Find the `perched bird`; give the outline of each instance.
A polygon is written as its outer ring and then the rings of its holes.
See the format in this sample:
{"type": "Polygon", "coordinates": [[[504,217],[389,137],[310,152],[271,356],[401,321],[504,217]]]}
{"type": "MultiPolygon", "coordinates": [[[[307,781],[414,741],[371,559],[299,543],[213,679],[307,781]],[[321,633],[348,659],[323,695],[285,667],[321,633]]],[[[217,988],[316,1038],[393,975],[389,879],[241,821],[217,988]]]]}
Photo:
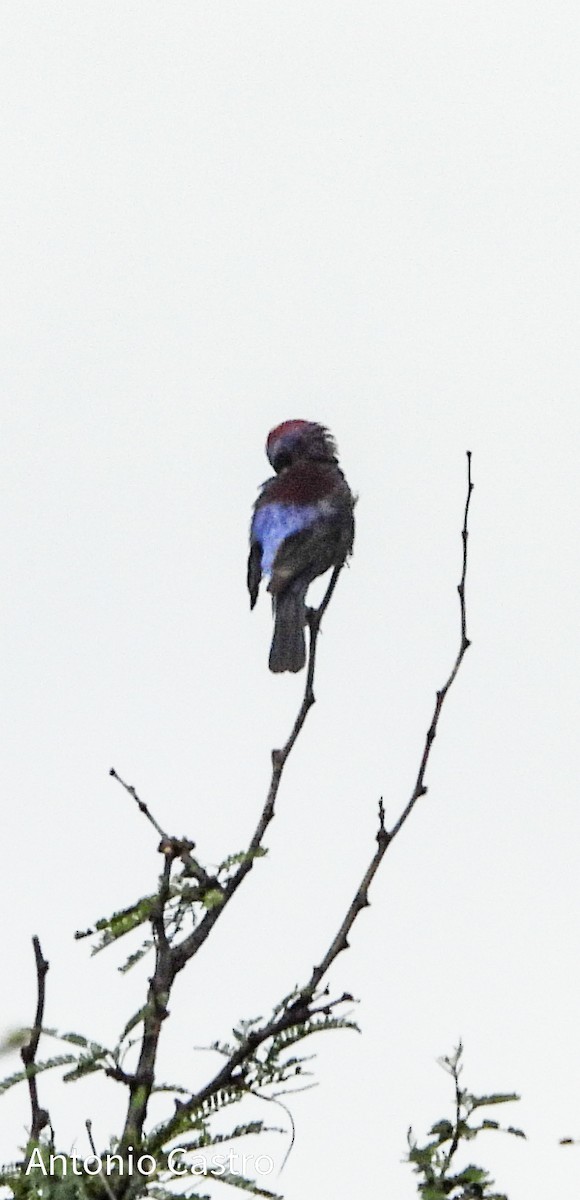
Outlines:
{"type": "Polygon", "coordinates": [[[256,602],[262,575],[270,575],[268,591],[272,594],[275,624],[269,659],[270,670],[274,672],[298,672],[305,665],[305,596],[311,581],[332,567],[342,564],[351,552],[354,538],[354,498],[338,465],[336,445],[328,430],[320,424],[303,420],[288,420],[271,430],[266,445],[267,456],[276,474],[264,483],[253,509],[247,579],[252,610],[256,602]]]}

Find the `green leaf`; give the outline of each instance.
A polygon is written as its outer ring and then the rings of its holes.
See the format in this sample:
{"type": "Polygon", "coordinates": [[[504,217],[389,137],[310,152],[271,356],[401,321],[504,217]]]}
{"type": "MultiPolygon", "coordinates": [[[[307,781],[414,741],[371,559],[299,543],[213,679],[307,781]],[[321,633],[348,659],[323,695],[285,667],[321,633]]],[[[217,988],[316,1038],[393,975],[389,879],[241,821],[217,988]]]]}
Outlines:
{"type": "Polygon", "coordinates": [[[490,1095],[472,1098],[472,1108],[505,1103],[519,1101],[521,1097],[515,1093],[497,1093],[490,1095]]]}
{"type": "Polygon", "coordinates": [[[146,956],[153,947],[154,943],[152,939],[146,939],[138,950],[129,955],[125,962],[120,966],[118,968],[119,972],[123,974],[127,973],[128,971],[146,956]]]}
{"type": "Polygon", "coordinates": [[[242,863],[247,862],[266,855],[268,851],[263,847],[259,847],[250,851],[242,851],[229,856],[218,866],[218,874],[229,871],[232,866],[236,866],[242,863]]]}
{"type": "Polygon", "coordinates": [[[454,1177],[457,1184],[463,1186],[470,1184],[484,1184],[489,1178],[488,1172],[483,1169],[473,1165],[469,1165],[454,1177]]]}
{"type": "Polygon", "coordinates": [[[152,1092],[175,1093],[190,1096],[190,1090],[180,1085],[161,1084],[157,1084],[152,1087],[152,1092]]]}
{"type": "Polygon", "coordinates": [[[508,1126],[505,1131],[507,1133],[520,1138],[526,1139],[526,1133],[519,1128],[511,1126],[508,1126]]]}
{"type": "Polygon", "coordinates": [[[218,889],[209,889],[203,893],[202,900],[204,906],[208,911],[217,907],[223,904],[224,898],[223,892],[218,889]]]}
{"type": "Polygon", "coordinates": [[[459,1087],[458,1080],[462,1067],[460,1063],[464,1047],[460,1043],[454,1054],[437,1061],[454,1080],[454,1117],[433,1123],[428,1135],[438,1139],[419,1147],[410,1127],[408,1131],[408,1160],[421,1178],[418,1184],[418,1190],[422,1200],[441,1200],[452,1197],[456,1200],[476,1200],[508,1200],[493,1190],[494,1185],[487,1171],[478,1165],[471,1164],[453,1175],[451,1167],[456,1151],[464,1149],[465,1143],[473,1141],[481,1131],[513,1132],[517,1136],[524,1136],[521,1130],[510,1127],[505,1131],[498,1121],[486,1118],[477,1126],[469,1125],[469,1118],[476,1109],[489,1105],[511,1102],[520,1099],[516,1093],[495,1093],[485,1096],[475,1096],[467,1090],[459,1087]],[[445,1143],[452,1143],[445,1152],[442,1147],[445,1143]]]}
{"type": "Polygon", "coordinates": [[[438,1137],[439,1141],[443,1141],[451,1139],[453,1135],[453,1126],[452,1122],[446,1119],[442,1119],[434,1124],[429,1131],[429,1135],[438,1137]]]}
{"type": "Polygon", "coordinates": [[[98,919],[91,933],[101,933],[102,937],[92,949],[92,955],[96,954],[120,938],[131,932],[145,922],[150,920],[158,901],[158,894],[143,896],[137,903],[115,913],[110,917],[98,919]]]}
{"type": "Polygon", "coordinates": [[[73,1063],[77,1061],[74,1055],[65,1055],[63,1056],[58,1056],[46,1061],[32,1064],[27,1070],[20,1071],[0,1081],[0,1094],[5,1092],[15,1085],[41,1073],[48,1070],[73,1063]]]}
{"type": "Polygon", "coordinates": [[[3,1056],[16,1050],[20,1050],[29,1040],[31,1032],[30,1028],[14,1028],[6,1032],[0,1041],[0,1056],[3,1056]]]}
{"type": "Polygon", "coordinates": [[[87,1075],[104,1069],[105,1063],[100,1056],[91,1057],[87,1056],[79,1059],[75,1067],[70,1071],[63,1075],[63,1082],[71,1082],[87,1075]]]}
{"type": "Polygon", "coordinates": [[[120,1048],[122,1044],[132,1030],[143,1021],[147,1011],[147,1006],[144,1005],[132,1016],[126,1024],[120,1036],[118,1044],[118,1048],[120,1048]]]}
{"type": "Polygon", "coordinates": [[[92,1056],[98,1054],[105,1056],[110,1053],[107,1048],[94,1041],[75,1033],[51,1033],[51,1035],[62,1041],[87,1049],[92,1056]]]}
{"type": "Polygon", "coordinates": [[[267,1189],[259,1187],[255,1182],[246,1177],[236,1173],[231,1173],[227,1171],[220,1173],[212,1170],[208,1170],[207,1177],[217,1179],[222,1182],[246,1191],[253,1195],[267,1198],[267,1200],[285,1200],[282,1196],[267,1189]]]}

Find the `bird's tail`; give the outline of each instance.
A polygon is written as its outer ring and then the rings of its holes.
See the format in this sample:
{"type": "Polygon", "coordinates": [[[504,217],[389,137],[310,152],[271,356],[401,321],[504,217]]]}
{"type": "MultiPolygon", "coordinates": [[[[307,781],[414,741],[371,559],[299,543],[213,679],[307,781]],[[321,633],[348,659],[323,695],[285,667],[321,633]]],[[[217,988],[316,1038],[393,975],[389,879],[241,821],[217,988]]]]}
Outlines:
{"type": "Polygon", "coordinates": [[[275,595],[274,607],[275,623],[269,659],[269,667],[272,672],[278,673],[287,671],[296,673],[305,666],[306,653],[304,629],[306,616],[305,609],[305,589],[296,590],[288,589],[275,595]]]}

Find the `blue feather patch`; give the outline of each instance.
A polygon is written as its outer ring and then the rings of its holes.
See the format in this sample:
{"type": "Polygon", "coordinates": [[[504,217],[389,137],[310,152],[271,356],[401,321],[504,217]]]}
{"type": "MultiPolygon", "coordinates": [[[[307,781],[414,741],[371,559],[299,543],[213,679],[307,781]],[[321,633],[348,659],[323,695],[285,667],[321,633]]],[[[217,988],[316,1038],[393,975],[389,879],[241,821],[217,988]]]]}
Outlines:
{"type": "Polygon", "coordinates": [[[258,508],[254,515],[252,523],[252,540],[260,543],[262,547],[261,569],[264,574],[271,574],[276,554],[281,543],[287,538],[313,525],[320,516],[318,505],[299,505],[270,502],[258,508]]]}

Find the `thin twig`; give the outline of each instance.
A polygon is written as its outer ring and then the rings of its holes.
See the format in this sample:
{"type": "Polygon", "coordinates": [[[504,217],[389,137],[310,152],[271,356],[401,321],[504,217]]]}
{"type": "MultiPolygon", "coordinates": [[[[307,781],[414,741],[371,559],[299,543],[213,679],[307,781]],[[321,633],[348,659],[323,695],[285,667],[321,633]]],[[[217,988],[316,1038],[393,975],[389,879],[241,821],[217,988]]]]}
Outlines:
{"type": "Polygon", "coordinates": [[[151,824],[161,838],[160,851],[165,854],[169,853],[171,857],[179,857],[189,873],[198,880],[202,887],[218,887],[217,882],[209,876],[202,866],[191,854],[191,850],[195,847],[195,843],[185,838],[179,839],[170,837],[162,828],[154,817],[146,803],[139,796],[134,786],[126,783],[120,776],[115,768],[110,768],[109,775],[118,781],[124,789],[135,801],[139,809],[151,824]]]}
{"type": "MultiPolygon", "coordinates": [[[[119,1147],[120,1156],[126,1157],[130,1146],[136,1146],[140,1143],[149,1100],[155,1081],[155,1066],[162,1024],[169,1014],[167,1004],[176,973],[174,954],[165,932],[164,911],[169,895],[169,885],[172,859],[167,855],[159,886],[155,908],[151,919],[155,943],[155,970],[150,980],[143,1020],[143,1031],[137,1067],[134,1075],[129,1078],[129,1099],[124,1128],[119,1147]]],[[[120,1196],[127,1189],[122,1179],[117,1190],[120,1196]]]]}
{"type": "MultiPolygon", "coordinates": [[[[110,1200],[117,1200],[101,1164],[99,1174],[105,1190],[110,1200]]],[[[92,1152],[95,1158],[99,1159],[92,1134],[92,1121],[89,1119],[85,1119],[85,1125],[89,1142],[92,1152]]]]}
{"type": "Polygon", "coordinates": [[[342,564],[333,569],[332,575],[320,606],[316,609],[307,609],[307,620],[310,635],[307,673],[302,703],[290,734],[282,749],[272,750],[272,774],[266,801],[261,816],[250,844],[251,851],[257,849],[261,844],[264,833],[274,814],[274,806],[285,764],[303,727],[309,711],[315,702],[313,687],[316,662],[316,650],[321,621],[332,597],[342,568],[342,564]]]}
{"type": "Polygon", "coordinates": [[[428,792],[424,780],[433,742],[436,736],[440,715],[446,696],[456,677],[465,654],[471,643],[467,636],[465,591],[467,567],[468,517],[472,492],[474,487],[471,477],[471,452],[467,450],[467,493],[461,534],[463,546],[462,575],[458,588],[460,604],[460,625],[461,633],[459,650],[450,673],[444,685],[436,694],[436,701],[431,723],[427,732],[423,753],[414,789],[409,802],[390,832],[390,840],[392,841],[408,818],[417,800],[428,792]]]}
{"type": "Polygon", "coordinates": [[[142,801],[138,795],[134,786],[128,784],[120,777],[115,768],[111,768],[109,772],[110,776],[116,779],[130,796],[134,799],[139,809],[152,825],[162,840],[166,840],[167,836],[162,828],[152,814],[146,803],[142,801]]]}
{"type": "Polygon", "coordinates": [[[444,701],[456,677],[465,654],[471,643],[467,636],[466,604],[465,593],[467,569],[468,517],[472,492],[474,487],[471,476],[471,452],[467,450],[467,491],[461,535],[463,547],[461,579],[458,588],[460,603],[460,646],[449,676],[441,689],[437,692],[434,711],[428,731],[416,781],[411,797],[391,831],[385,829],[383,801],[379,801],[379,827],[377,835],[377,848],[339,930],[321,962],[314,969],[309,983],[301,994],[305,998],[311,996],[337,955],[348,947],[348,935],[360,911],[369,905],[368,889],[389,846],[408,818],[417,800],[426,793],[425,776],[444,701]]]}
{"type": "Polygon", "coordinates": [[[166,905],[170,897],[170,882],[172,859],[168,854],[165,859],[163,871],[159,887],[157,901],[151,919],[152,927],[159,946],[165,954],[170,955],[170,946],[166,931],[164,915],[166,905]]]}
{"type": "Polygon", "coordinates": [[[463,1047],[460,1041],[454,1060],[450,1062],[452,1076],[454,1081],[455,1097],[455,1123],[451,1142],[449,1150],[445,1156],[445,1162],[442,1175],[443,1179],[451,1164],[452,1159],[458,1148],[461,1135],[461,1113],[463,1098],[459,1083],[459,1077],[462,1068],[459,1064],[463,1047]]]}
{"type": "Polygon", "coordinates": [[[281,748],[272,751],[272,772],[265,802],[257,825],[249,844],[247,854],[225,886],[221,903],[207,911],[200,923],[174,951],[178,964],[177,969],[181,970],[188,960],[199,950],[226,906],[254,865],[255,852],[262,846],[264,835],[274,815],[274,808],[285,764],[295,744],[310,709],[315,703],[313,688],[317,642],[322,618],[329,604],[342,568],[338,566],[333,569],[332,575],[320,606],[316,609],[308,609],[307,616],[310,634],[308,664],[302,703],[287,741],[281,748]]]}
{"type": "Polygon", "coordinates": [[[381,799],[379,803],[379,829],[377,835],[377,849],[366,871],[342,923],[337,933],[320,963],[314,967],[309,983],[299,994],[304,1001],[309,1001],[338,954],[349,948],[348,935],[360,912],[370,904],[368,897],[369,888],[390,843],[391,838],[384,826],[384,811],[381,799]]]}
{"type": "Polygon", "coordinates": [[[32,940],[34,950],[37,981],[37,1002],[34,1026],[32,1027],[29,1042],[21,1048],[21,1056],[27,1075],[32,1119],[28,1146],[25,1157],[25,1168],[29,1163],[33,1150],[43,1128],[51,1122],[48,1111],[39,1105],[35,1066],[35,1061],[43,1022],[45,1001],[45,981],[49,966],[42,953],[39,938],[35,935],[32,940]]]}
{"type": "MultiPolygon", "coordinates": [[[[291,1127],[290,1134],[290,1141],[278,1172],[279,1176],[284,1168],[295,1144],[295,1139],[296,1131],[294,1119],[291,1110],[279,1099],[278,1095],[269,1096],[253,1088],[252,1094],[267,1102],[275,1104],[283,1110],[289,1119],[291,1127]]],[[[296,1089],[294,1091],[307,1090],[303,1088],[301,1089],[296,1089]]]]}

